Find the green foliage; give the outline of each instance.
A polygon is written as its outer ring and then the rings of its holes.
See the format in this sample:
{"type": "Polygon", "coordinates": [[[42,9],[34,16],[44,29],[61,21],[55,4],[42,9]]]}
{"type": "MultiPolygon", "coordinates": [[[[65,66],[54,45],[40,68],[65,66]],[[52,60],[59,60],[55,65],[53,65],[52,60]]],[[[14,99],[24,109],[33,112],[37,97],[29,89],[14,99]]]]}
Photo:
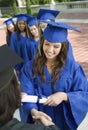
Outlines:
{"type": "Polygon", "coordinates": [[[39,0],[39,4],[50,4],[51,2],[51,0],[39,0]]]}
{"type": "Polygon", "coordinates": [[[8,7],[12,6],[12,0],[0,0],[0,7],[8,7]]]}
{"type": "Polygon", "coordinates": [[[33,5],[44,4],[48,4],[52,1],[50,0],[30,0],[30,4],[33,5]]]}
{"type": "Polygon", "coordinates": [[[34,12],[30,15],[35,16],[37,15],[37,12],[34,12]]]}
{"type": "Polygon", "coordinates": [[[45,0],[45,4],[50,4],[51,2],[51,0],[45,0]]]}
{"type": "Polygon", "coordinates": [[[6,14],[2,15],[2,18],[9,18],[13,16],[13,14],[6,14]]]}
{"type": "Polygon", "coordinates": [[[38,5],[39,4],[39,0],[30,0],[30,4],[33,5],[38,5]]]}
{"type": "Polygon", "coordinates": [[[26,0],[26,6],[27,14],[30,14],[31,16],[31,11],[30,4],[30,0],[26,0]]]}
{"type": "MultiPolygon", "coordinates": [[[[55,2],[69,2],[73,0],[55,0],[55,2]]],[[[74,1],[74,0],[73,1],[74,1]]]]}
{"type": "Polygon", "coordinates": [[[12,0],[13,10],[14,14],[18,14],[18,9],[16,4],[16,0],[12,0]]]}

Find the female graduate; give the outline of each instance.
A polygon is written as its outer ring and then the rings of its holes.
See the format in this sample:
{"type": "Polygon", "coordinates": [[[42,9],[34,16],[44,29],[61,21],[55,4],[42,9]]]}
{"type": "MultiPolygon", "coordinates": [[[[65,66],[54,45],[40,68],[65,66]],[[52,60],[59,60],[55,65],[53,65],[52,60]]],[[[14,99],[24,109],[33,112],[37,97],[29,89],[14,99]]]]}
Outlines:
{"type": "Polygon", "coordinates": [[[43,32],[47,25],[48,24],[43,21],[47,21],[52,21],[50,22],[55,21],[56,17],[59,15],[60,11],[56,10],[44,9],[40,9],[37,15],[37,19],[40,20],[40,26],[43,32]]]}
{"type": "Polygon", "coordinates": [[[6,26],[6,42],[10,47],[10,41],[11,43],[10,39],[11,41],[11,36],[16,30],[15,24],[12,18],[11,18],[9,19],[8,19],[5,21],[4,22],[6,26]]]}
{"type": "Polygon", "coordinates": [[[36,18],[37,17],[31,16],[31,18],[29,17],[27,24],[28,24],[29,32],[29,36],[30,36],[25,45],[26,45],[27,51],[27,53],[29,60],[35,59],[34,58],[38,48],[39,42],[39,38],[38,25],[36,18]]]}
{"type": "Polygon", "coordinates": [[[19,84],[13,68],[16,64],[22,62],[22,59],[15,54],[7,45],[5,45],[0,47],[0,61],[2,61],[0,65],[0,130],[58,130],[60,129],[56,127],[52,121],[53,120],[48,120],[46,117],[46,113],[44,118],[41,114],[41,112],[35,119],[41,120],[42,125],[30,124],[25,123],[21,122],[15,118],[13,118],[13,117],[15,110],[21,106],[21,91],[20,86],[19,84]],[[2,59],[2,54],[4,57],[3,61],[2,59]]]}
{"type": "Polygon", "coordinates": [[[40,102],[34,103],[23,103],[23,108],[24,110],[27,114],[27,121],[31,122],[30,121],[30,116],[34,116],[36,117],[41,111],[51,117],[56,125],[60,127],[61,130],[76,130],[77,126],[81,123],[85,116],[88,111],[88,82],[84,72],[81,66],[76,62],[70,58],[68,56],[67,37],[68,33],[68,29],[76,31],[79,31],[73,27],[70,26],[65,24],[52,22],[53,23],[49,23],[44,31],[43,38],[41,39],[40,48],[34,60],[28,63],[23,67],[21,80],[22,90],[25,94],[38,96],[39,100],[38,101],[43,97],[47,97],[47,101],[43,104],[40,104],[40,102]]]}
{"type": "MultiPolygon", "coordinates": [[[[28,37],[28,32],[27,21],[28,15],[24,14],[20,14],[13,17],[17,17],[16,27],[16,31],[11,37],[11,39],[10,48],[14,51],[21,57],[24,59],[24,63],[25,63],[25,59],[27,59],[27,55],[25,46],[24,46],[25,42],[28,37]],[[24,51],[23,49],[24,48],[24,51]]],[[[18,77],[19,77],[21,66],[22,68],[23,64],[20,64],[15,67],[18,77]]]]}
{"type": "MultiPolygon", "coordinates": [[[[40,9],[37,15],[37,19],[41,22],[38,23],[40,23],[39,26],[39,30],[41,34],[45,31],[44,30],[47,26],[47,22],[54,22],[55,21],[57,16],[59,15],[60,11],[56,10],[44,9],[40,9]]],[[[70,44],[69,40],[67,40],[68,50],[68,57],[69,55],[71,59],[74,60],[75,59],[73,53],[71,43],[70,44]]],[[[58,19],[58,21],[59,21],[59,20],[58,19]]]]}

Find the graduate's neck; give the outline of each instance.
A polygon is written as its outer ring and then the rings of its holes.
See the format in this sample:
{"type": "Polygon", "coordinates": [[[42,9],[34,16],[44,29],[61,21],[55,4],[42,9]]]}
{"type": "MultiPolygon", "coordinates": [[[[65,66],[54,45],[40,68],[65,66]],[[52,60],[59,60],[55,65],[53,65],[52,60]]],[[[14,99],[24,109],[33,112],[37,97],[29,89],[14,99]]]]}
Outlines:
{"type": "Polygon", "coordinates": [[[24,38],[26,36],[26,32],[24,31],[22,31],[21,34],[24,38]]]}
{"type": "Polygon", "coordinates": [[[52,59],[47,59],[46,63],[49,64],[55,64],[56,62],[56,58],[52,59]]]}
{"type": "Polygon", "coordinates": [[[48,70],[51,75],[52,73],[52,71],[55,66],[56,60],[55,61],[53,60],[47,60],[46,64],[47,70],[48,70]]]}
{"type": "Polygon", "coordinates": [[[53,59],[47,59],[46,64],[46,66],[51,67],[51,66],[55,66],[56,60],[56,59],[51,60],[53,59]]]}
{"type": "Polygon", "coordinates": [[[34,37],[35,41],[39,41],[39,36],[36,36],[34,37]]]}

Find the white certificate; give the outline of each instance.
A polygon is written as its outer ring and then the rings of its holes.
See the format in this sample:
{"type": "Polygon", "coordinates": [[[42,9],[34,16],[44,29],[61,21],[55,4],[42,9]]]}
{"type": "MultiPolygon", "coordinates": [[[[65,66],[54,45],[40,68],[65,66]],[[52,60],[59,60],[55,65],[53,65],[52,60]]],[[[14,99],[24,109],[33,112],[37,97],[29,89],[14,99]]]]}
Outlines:
{"type": "Polygon", "coordinates": [[[38,100],[38,96],[28,95],[23,95],[21,101],[22,102],[26,102],[35,103],[40,102],[38,103],[45,103],[46,102],[48,98],[43,97],[39,99],[39,101],[38,100]]]}

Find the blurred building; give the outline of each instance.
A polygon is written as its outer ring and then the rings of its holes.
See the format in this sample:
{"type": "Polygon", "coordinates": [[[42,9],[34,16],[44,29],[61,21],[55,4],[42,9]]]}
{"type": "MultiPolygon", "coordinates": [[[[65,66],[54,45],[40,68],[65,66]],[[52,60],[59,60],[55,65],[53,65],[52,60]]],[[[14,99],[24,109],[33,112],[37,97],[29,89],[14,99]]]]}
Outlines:
{"type": "Polygon", "coordinates": [[[17,0],[19,8],[20,7],[24,7],[26,5],[26,1],[24,0],[17,0]]]}

